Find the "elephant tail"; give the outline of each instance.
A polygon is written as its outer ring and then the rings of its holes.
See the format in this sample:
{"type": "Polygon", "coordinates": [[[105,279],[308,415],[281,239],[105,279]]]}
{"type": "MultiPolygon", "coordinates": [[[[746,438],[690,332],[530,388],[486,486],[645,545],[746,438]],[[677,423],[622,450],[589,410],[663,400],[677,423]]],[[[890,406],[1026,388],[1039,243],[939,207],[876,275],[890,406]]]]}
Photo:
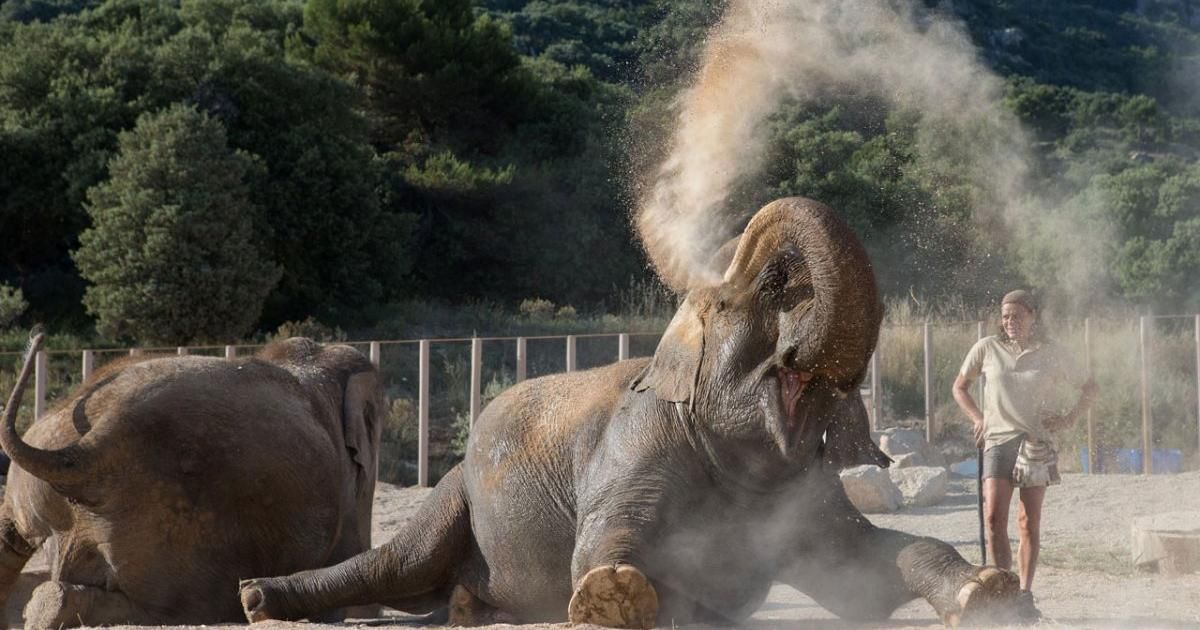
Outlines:
{"type": "Polygon", "coordinates": [[[44,335],[40,333],[32,337],[18,378],[4,410],[2,423],[0,427],[0,445],[15,465],[58,489],[76,484],[88,475],[81,465],[82,450],[75,445],[59,450],[44,450],[27,444],[18,433],[16,427],[16,419],[23,394],[33,368],[35,358],[43,343],[44,335]]]}

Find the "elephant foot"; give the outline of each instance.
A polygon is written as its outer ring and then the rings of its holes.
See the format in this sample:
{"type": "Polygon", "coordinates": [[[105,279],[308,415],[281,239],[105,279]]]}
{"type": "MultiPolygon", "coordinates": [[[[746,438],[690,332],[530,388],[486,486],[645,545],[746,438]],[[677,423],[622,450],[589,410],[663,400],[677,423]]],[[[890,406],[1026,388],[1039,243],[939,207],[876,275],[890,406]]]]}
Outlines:
{"type": "Polygon", "coordinates": [[[448,618],[447,625],[465,627],[471,627],[495,624],[502,621],[506,621],[496,608],[478,598],[469,590],[460,584],[455,586],[450,597],[448,609],[448,618]]]}
{"type": "Polygon", "coordinates": [[[245,616],[249,623],[254,623],[270,620],[294,620],[299,618],[288,614],[284,596],[276,578],[256,578],[239,581],[239,588],[240,598],[245,616]]]}
{"type": "Polygon", "coordinates": [[[1019,578],[1015,573],[992,566],[980,567],[975,575],[966,582],[959,590],[956,597],[959,610],[944,615],[944,623],[949,627],[989,625],[1014,621],[1018,606],[1018,597],[1020,593],[1019,578]]]}
{"type": "Polygon", "coordinates": [[[613,565],[594,568],[581,579],[570,601],[568,612],[569,621],[574,624],[586,623],[615,628],[647,629],[655,626],[658,610],[658,598],[655,589],[641,571],[630,565],[613,565]]]}
{"type": "Polygon", "coordinates": [[[40,585],[33,591],[24,611],[25,627],[31,629],[50,629],[57,630],[64,627],[100,625],[133,625],[152,624],[158,622],[153,617],[144,613],[119,591],[108,591],[94,587],[50,580],[40,585]]]}
{"type": "Polygon", "coordinates": [[[43,583],[34,590],[24,610],[25,627],[36,629],[53,629],[81,624],[76,618],[81,616],[86,610],[87,606],[72,590],[69,585],[54,580],[43,583]]]}

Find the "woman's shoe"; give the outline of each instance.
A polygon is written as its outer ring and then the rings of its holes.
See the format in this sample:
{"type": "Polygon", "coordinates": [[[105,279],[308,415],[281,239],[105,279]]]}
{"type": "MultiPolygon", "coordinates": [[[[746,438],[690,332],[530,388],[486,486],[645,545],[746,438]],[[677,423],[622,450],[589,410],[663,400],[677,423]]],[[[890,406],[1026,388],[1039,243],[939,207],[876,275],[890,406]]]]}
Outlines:
{"type": "Polygon", "coordinates": [[[1034,597],[1031,591],[1027,590],[1021,590],[1017,597],[1017,615],[1021,622],[1026,623],[1037,623],[1042,617],[1042,612],[1036,607],[1034,597]]]}

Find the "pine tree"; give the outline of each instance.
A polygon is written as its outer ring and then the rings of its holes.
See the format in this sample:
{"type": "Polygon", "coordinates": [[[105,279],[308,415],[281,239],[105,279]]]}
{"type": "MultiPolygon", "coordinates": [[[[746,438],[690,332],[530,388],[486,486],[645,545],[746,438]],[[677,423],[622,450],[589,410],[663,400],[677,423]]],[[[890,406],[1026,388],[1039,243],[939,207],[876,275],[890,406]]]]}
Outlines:
{"type": "Polygon", "coordinates": [[[260,167],[253,156],[229,149],[223,124],[190,106],[172,105],[159,112],[140,116],[134,130],[120,134],[118,154],[109,162],[109,179],[89,189],[87,211],[94,225],[80,235],[81,247],[72,254],[83,277],[90,282],[83,301],[104,336],[133,338],[139,342],[176,344],[233,340],[251,330],[260,315],[265,298],[280,277],[281,269],[263,258],[252,225],[257,208],[250,200],[246,178],[260,167]]]}

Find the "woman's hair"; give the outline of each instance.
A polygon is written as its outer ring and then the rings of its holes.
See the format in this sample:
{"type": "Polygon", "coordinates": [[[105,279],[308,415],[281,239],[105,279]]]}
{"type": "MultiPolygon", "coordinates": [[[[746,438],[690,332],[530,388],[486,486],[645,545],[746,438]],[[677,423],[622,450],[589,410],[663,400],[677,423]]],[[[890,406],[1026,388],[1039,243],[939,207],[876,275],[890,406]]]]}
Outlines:
{"type": "MultiPolygon", "coordinates": [[[[1034,322],[1031,334],[1032,340],[1042,343],[1048,342],[1049,340],[1046,330],[1040,319],[1038,305],[1035,298],[1030,292],[1018,289],[1007,293],[1001,300],[1002,307],[1006,304],[1019,304],[1034,316],[1034,322]]],[[[1005,331],[1002,320],[997,322],[999,340],[1006,342],[1010,339],[1005,331]]]]}

